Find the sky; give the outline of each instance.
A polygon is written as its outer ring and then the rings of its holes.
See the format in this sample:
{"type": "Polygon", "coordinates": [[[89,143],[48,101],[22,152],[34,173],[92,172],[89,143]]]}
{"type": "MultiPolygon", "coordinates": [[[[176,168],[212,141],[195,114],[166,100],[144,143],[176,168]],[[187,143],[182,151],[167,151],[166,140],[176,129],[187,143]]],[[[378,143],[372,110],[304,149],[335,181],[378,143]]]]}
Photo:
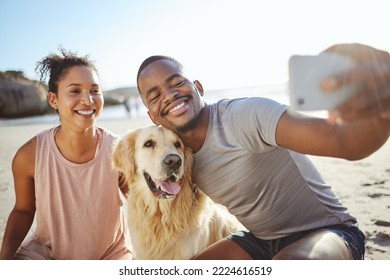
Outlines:
{"type": "Polygon", "coordinates": [[[385,0],[196,0],[69,0],[65,1],[49,0],[0,0],[0,71],[13,70],[23,71],[28,78],[39,79],[34,70],[37,62],[49,53],[57,52],[60,47],[76,52],[80,55],[89,55],[99,70],[102,88],[106,90],[136,85],[136,76],[140,63],[149,56],[157,54],[169,55],[181,61],[192,79],[201,81],[205,90],[281,84],[288,82],[288,61],[291,56],[297,54],[315,55],[332,45],[339,43],[356,43],[367,44],[383,50],[390,51],[390,16],[385,0]]]}

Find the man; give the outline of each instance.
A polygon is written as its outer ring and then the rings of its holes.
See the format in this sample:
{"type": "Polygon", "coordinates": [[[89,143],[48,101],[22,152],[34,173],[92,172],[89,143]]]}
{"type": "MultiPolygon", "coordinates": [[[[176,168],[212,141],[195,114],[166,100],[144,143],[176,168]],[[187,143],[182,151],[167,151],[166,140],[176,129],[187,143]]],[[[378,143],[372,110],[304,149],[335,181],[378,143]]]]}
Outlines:
{"type": "Polygon", "coordinates": [[[388,53],[366,46],[356,45],[336,45],[327,50],[352,57],[358,64],[357,68],[326,80],[322,84],[325,91],[331,91],[344,84],[359,83],[361,90],[356,96],[333,112],[328,120],[305,116],[289,112],[286,106],[265,98],[244,98],[232,100],[222,100],[214,104],[206,104],[203,98],[204,93],[201,83],[187,78],[181,64],[173,58],[162,56],[151,56],[140,65],[137,77],[137,85],[142,99],[153,122],[176,132],[186,145],[192,148],[194,153],[194,182],[215,201],[224,205],[250,230],[235,234],[214,244],[199,254],[195,259],[364,259],[364,235],[357,226],[357,221],[348,212],[304,154],[338,157],[353,160],[364,158],[379,149],[388,139],[390,132],[390,58],[388,53]],[[382,63],[382,67],[375,67],[378,60],[382,63]]]}

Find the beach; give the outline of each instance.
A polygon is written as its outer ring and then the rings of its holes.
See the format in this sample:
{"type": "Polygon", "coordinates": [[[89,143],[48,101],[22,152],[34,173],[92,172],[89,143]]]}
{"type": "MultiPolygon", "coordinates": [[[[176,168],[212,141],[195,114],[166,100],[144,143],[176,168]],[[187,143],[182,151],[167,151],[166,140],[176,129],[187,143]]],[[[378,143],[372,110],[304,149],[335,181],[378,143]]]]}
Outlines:
{"type": "MultiPolygon", "coordinates": [[[[310,156],[325,180],[333,189],[352,215],[356,217],[362,230],[367,235],[366,252],[365,260],[390,260],[390,139],[381,149],[365,159],[357,161],[350,161],[339,159],[310,156]]],[[[49,121],[42,123],[30,122],[0,123],[0,243],[2,240],[8,216],[13,207],[15,201],[11,168],[12,159],[15,153],[20,146],[39,132],[56,125],[58,121],[49,121]]],[[[106,118],[98,121],[98,125],[120,135],[131,129],[152,124],[148,117],[144,116],[129,118],[106,118]]]]}

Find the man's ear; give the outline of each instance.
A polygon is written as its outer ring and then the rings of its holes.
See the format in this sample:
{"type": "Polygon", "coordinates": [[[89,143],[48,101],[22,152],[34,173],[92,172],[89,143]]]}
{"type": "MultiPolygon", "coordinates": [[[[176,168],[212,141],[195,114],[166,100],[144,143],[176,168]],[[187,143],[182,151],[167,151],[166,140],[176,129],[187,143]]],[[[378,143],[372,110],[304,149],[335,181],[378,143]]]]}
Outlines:
{"type": "Polygon", "coordinates": [[[198,90],[201,96],[205,95],[204,94],[204,92],[202,84],[197,80],[196,80],[193,82],[195,86],[198,90]]]}
{"type": "Polygon", "coordinates": [[[57,102],[57,95],[55,93],[51,92],[49,92],[47,98],[49,104],[52,108],[56,110],[58,109],[57,102]]]}
{"type": "Polygon", "coordinates": [[[147,111],[149,117],[156,126],[159,126],[160,125],[150,113],[151,112],[147,111]]]}

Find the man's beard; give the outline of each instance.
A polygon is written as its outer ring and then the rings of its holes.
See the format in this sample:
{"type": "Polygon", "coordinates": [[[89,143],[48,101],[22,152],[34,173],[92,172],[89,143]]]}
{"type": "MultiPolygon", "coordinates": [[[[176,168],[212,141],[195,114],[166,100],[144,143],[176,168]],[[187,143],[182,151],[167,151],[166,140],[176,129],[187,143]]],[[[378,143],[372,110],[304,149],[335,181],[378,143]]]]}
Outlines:
{"type": "Polygon", "coordinates": [[[188,132],[197,127],[198,124],[200,119],[200,113],[198,113],[195,117],[190,120],[185,124],[179,127],[175,127],[178,133],[183,134],[187,133],[188,132]]]}

